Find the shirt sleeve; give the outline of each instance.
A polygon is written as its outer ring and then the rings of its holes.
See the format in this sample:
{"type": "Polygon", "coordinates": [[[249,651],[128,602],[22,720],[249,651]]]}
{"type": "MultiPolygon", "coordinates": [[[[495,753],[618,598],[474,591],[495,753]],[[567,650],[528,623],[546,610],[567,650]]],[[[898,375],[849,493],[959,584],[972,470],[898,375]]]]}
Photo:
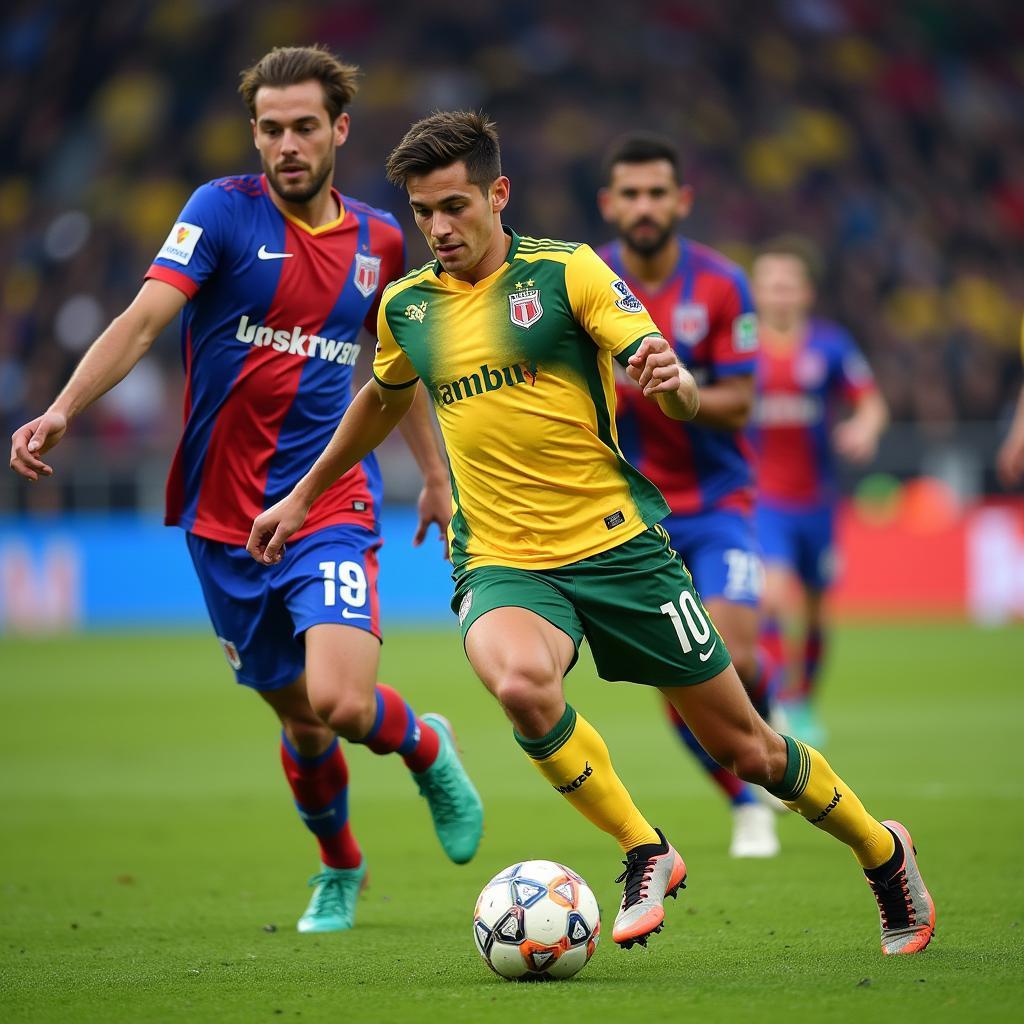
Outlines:
{"type": "Polygon", "coordinates": [[[625,363],[637,344],[647,336],[661,334],[647,310],[625,282],[587,245],[580,245],[570,256],[566,266],[565,278],[567,294],[572,312],[577,321],[600,349],[610,352],[620,363],[625,363]]]}
{"type": "Polygon", "coordinates": [[[836,336],[836,351],[831,381],[833,389],[849,401],[856,401],[861,397],[876,390],[876,385],[871,368],[850,335],[841,330],[836,336]]]}
{"type": "Polygon", "coordinates": [[[364,321],[365,329],[371,333],[376,333],[377,321],[381,298],[386,287],[404,274],[406,261],[406,247],[403,233],[396,221],[381,222],[380,229],[382,233],[380,278],[376,295],[364,321]]]}
{"type": "Polygon", "coordinates": [[[175,286],[191,300],[215,270],[220,260],[226,215],[227,193],[208,182],[196,190],[186,204],[144,278],[160,280],[175,286]]]}
{"type": "Polygon", "coordinates": [[[373,365],[373,375],[378,384],[389,389],[400,389],[412,386],[418,381],[419,377],[410,360],[395,338],[387,319],[387,302],[382,299],[377,318],[377,343],[373,365]]]}
{"type": "Polygon", "coordinates": [[[748,284],[744,273],[737,269],[734,275],[721,278],[720,295],[710,327],[709,350],[716,378],[755,373],[758,348],[758,332],[756,315],[748,284]]]}

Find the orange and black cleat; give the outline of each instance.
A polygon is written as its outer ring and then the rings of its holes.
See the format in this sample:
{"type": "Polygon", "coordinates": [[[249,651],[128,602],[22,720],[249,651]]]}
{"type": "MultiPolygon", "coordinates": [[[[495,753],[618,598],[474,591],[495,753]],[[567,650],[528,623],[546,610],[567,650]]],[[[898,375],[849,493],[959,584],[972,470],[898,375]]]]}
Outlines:
{"type": "Polygon", "coordinates": [[[656,829],[661,845],[650,844],[638,847],[628,852],[624,871],[615,881],[625,883],[622,902],[614,924],[612,936],[614,942],[627,950],[635,944],[646,945],[649,936],[662,930],[664,919],[664,899],[668,896],[676,897],[680,888],[685,888],[686,868],[684,861],[667,841],[661,831],[656,829]]]}

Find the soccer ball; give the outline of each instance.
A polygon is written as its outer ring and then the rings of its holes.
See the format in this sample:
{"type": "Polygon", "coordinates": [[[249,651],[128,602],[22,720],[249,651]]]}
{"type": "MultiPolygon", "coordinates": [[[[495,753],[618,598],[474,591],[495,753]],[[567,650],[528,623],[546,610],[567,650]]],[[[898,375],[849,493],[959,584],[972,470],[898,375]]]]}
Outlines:
{"type": "Polygon", "coordinates": [[[486,884],[476,903],[473,925],[476,946],[488,966],[503,978],[515,980],[567,979],[583,968],[595,951],[600,935],[599,907],[592,891],[582,878],[564,865],[544,860],[532,860],[509,866],[486,884]]]}

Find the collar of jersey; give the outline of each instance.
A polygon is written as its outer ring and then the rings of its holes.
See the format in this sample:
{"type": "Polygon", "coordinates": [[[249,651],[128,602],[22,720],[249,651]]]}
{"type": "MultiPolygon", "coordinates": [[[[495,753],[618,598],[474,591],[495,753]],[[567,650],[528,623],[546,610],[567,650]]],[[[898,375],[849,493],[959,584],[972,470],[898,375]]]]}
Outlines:
{"type": "Polygon", "coordinates": [[[520,242],[520,236],[509,226],[503,224],[503,232],[511,238],[511,244],[505,260],[500,267],[486,277],[475,283],[466,282],[452,277],[442,269],[439,261],[435,263],[434,269],[440,283],[445,286],[454,290],[469,292],[486,290],[506,271],[514,258],[520,242]]]}
{"type": "MultiPolygon", "coordinates": [[[[336,218],[325,224],[315,228],[298,218],[275,206],[285,219],[309,235],[317,236],[337,228],[343,223],[346,215],[346,209],[340,193],[332,186],[331,193],[338,203],[339,214],[336,218]]],[[[264,173],[260,178],[264,192],[269,196],[269,185],[264,173]]]]}

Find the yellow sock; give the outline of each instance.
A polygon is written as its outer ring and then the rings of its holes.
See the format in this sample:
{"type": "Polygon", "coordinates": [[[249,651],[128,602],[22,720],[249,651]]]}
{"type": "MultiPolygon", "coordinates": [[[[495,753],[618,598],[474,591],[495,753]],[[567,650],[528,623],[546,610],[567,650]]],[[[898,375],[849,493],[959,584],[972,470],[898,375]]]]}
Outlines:
{"type": "Polygon", "coordinates": [[[884,864],[894,854],[895,846],[891,833],[878,821],[868,814],[858,797],[835,773],[823,756],[814,748],[787,736],[788,760],[784,779],[772,792],[811,823],[849,846],[863,868],[870,869],[884,864]]]}
{"type": "Polygon", "coordinates": [[[565,712],[553,730],[542,738],[530,740],[515,733],[516,739],[548,782],[591,822],[617,840],[624,852],[642,844],[659,844],[662,840],[638,810],[612,766],[608,750],[602,738],[591,725],[568,704],[565,712]]]}

